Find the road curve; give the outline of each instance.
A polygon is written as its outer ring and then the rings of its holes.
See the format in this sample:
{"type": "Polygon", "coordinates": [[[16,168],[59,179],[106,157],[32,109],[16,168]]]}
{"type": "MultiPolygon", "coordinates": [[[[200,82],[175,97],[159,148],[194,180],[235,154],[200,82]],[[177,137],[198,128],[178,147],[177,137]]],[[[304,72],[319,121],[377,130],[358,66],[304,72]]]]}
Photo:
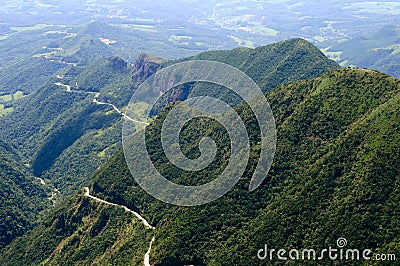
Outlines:
{"type": "Polygon", "coordinates": [[[90,195],[90,192],[88,187],[85,187],[85,196],[95,200],[96,201],[109,205],[114,206],[120,207],[124,209],[124,210],[133,214],[140,220],[141,220],[145,227],[150,229],[154,229],[156,228],[151,225],[150,225],[146,219],[141,216],[141,215],[125,206],[109,202],[96,197],[92,195],[90,195]]]}
{"type": "MultiPolygon", "coordinates": [[[[141,220],[145,227],[154,230],[155,228],[154,226],[150,225],[146,219],[141,216],[141,215],[125,206],[109,202],[101,199],[90,194],[90,191],[88,187],[85,187],[85,196],[94,200],[101,203],[122,208],[126,211],[131,213],[135,215],[139,220],[141,220]]],[[[151,241],[149,245],[149,249],[147,251],[144,256],[144,265],[147,266],[151,266],[150,263],[150,256],[152,245],[155,241],[155,237],[153,236],[151,241]]]]}
{"type": "Polygon", "coordinates": [[[73,90],[70,85],[67,85],[60,82],[58,82],[53,84],[57,85],[57,86],[65,88],[65,91],[71,93],[78,93],[94,95],[93,99],[93,103],[97,104],[98,105],[106,105],[111,107],[119,114],[123,116],[128,120],[132,122],[147,125],[149,125],[150,124],[142,121],[136,120],[130,117],[124,113],[113,104],[99,101],[97,100],[100,95],[100,93],[98,92],[87,91],[73,90]]]}

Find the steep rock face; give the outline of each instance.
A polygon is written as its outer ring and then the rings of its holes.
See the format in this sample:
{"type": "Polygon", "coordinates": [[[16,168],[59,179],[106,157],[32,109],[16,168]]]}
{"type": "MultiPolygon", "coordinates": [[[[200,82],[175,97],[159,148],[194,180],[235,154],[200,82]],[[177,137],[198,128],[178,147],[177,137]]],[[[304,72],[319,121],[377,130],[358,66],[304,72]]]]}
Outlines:
{"type": "MultiPolygon", "coordinates": [[[[133,65],[132,74],[131,90],[134,91],[148,78],[157,72],[162,66],[161,66],[164,60],[144,53],[142,53],[133,65]]],[[[157,114],[162,107],[169,103],[176,101],[181,101],[187,99],[190,90],[174,89],[171,92],[166,94],[162,97],[160,107],[154,108],[156,109],[151,112],[151,116],[157,114]]],[[[160,95],[164,94],[171,85],[175,84],[175,80],[168,77],[164,77],[160,84],[160,95]]]]}
{"type": "MultiPolygon", "coordinates": [[[[195,60],[205,60],[216,61],[230,65],[237,68],[245,73],[257,83],[263,92],[267,92],[283,84],[299,80],[304,80],[317,77],[331,69],[335,69],[340,68],[338,64],[332,60],[327,59],[324,55],[317,47],[303,39],[296,38],[253,49],[247,48],[237,48],[232,50],[212,51],[205,52],[195,56],[179,60],[165,62],[162,67],[186,61],[195,60]]],[[[181,86],[177,86],[167,93],[166,90],[174,80],[166,78],[161,83],[160,94],[165,93],[154,108],[151,115],[155,115],[169,103],[176,101],[182,101],[193,95],[200,96],[203,91],[209,96],[220,98],[229,99],[231,104],[236,104],[242,101],[235,97],[229,90],[210,84],[197,85],[188,83],[181,86]]]]}
{"type": "Polygon", "coordinates": [[[132,83],[135,84],[140,83],[144,81],[149,77],[155,73],[160,66],[160,65],[163,61],[163,59],[155,57],[152,56],[144,53],[142,53],[138,58],[134,64],[132,72],[132,83]]]}
{"type": "Polygon", "coordinates": [[[110,64],[113,69],[117,71],[122,71],[126,70],[128,66],[128,62],[121,58],[117,56],[113,56],[109,58],[110,64]]]}

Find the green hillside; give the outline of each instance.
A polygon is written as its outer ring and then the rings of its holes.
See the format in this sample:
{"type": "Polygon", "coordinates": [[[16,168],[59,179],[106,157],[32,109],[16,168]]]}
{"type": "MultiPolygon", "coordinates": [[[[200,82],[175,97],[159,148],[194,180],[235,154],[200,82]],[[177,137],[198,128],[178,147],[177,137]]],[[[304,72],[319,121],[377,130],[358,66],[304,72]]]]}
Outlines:
{"type": "Polygon", "coordinates": [[[14,256],[5,250],[2,256],[1,265],[14,265],[22,263],[26,265],[88,265],[95,262],[105,265],[140,265],[152,236],[150,231],[146,231],[143,225],[129,214],[120,209],[95,202],[84,197],[83,195],[69,200],[62,206],[53,210],[51,214],[44,218],[44,221],[22,238],[17,239],[12,246],[12,252],[16,252],[14,256]],[[29,249],[25,247],[34,245],[35,249],[29,249]],[[10,260],[4,260],[9,256],[10,260]]]}
{"type": "MultiPolygon", "coordinates": [[[[0,128],[0,136],[22,153],[24,161],[30,164],[35,175],[48,181],[58,188],[62,194],[71,194],[88,182],[90,175],[112,155],[120,145],[121,117],[111,106],[94,104],[95,92],[99,93],[97,100],[106,103],[111,103],[123,111],[136,87],[158,68],[176,62],[171,60],[164,64],[162,59],[142,54],[133,65],[118,57],[98,58],[109,55],[110,51],[95,38],[84,32],[75,36],[53,40],[48,46],[59,50],[50,56],[55,60],[66,61],[70,64],[55,72],[48,71],[53,76],[40,77],[37,72],[25,71],[38,79],[24,97],[14,104],[12,113],[0,118],[0,123],[9,124],[14,126],[0,128]],[[66,85],[76,92],[66,92],[66,85]],[[97,49],[98,53],[92,52],[97,49]]],[[[199,55],[198,59],[206,58],[225,62],[238,67],[260,82],[261,86],[266,90],[286,82],[317,76],[330,69],[339,67],[336,63],[328,59],[314,46],[301,39],[293,39],[284,42],[255,49],[237,49],[229,51],[210,52],[199,55]],[[297,63],[306,66],[300,70],[294,67],[297,63]],[[239,64],[240,59],[243,63],[239,64]]],[[[32,57],[33,62],[45,59],[32,57]]]]}
{"type": "Polygon", "coordinates": [[[15,237],[20,236],[33,227],[37,223],[38,213],[47,206],[48,208],[50,201],[46,200],[47,194],[45,189],[38,180],[35,180],[33,176],[29,174],[18,155],[7,145],[4,142],[0,141],[0,225],[0,248],[4,247],[12,241],[15,237]]]}
{"type": "MultiPolygon", "coordinates": [[[[270,90],[282,84],[295,81],[319,76],[329,69],[337,68],[340,66],[335,62],[327,59],[321,51],[317,47],[302,39],[292,39],[260,47],[254,49],[248,48],[238,48],[231,50],[205,52],[193,57],[190,57],[183,60],[212,60],[228,64],[241,70],[251,77],[260,87],[265,92],[270,90]]],[[[174,63],[172,62],[166,64],[174,63]]]]}
{"type": "MultiPolygon", "coordinates": [[[[211,51],[202,53],[196,56],[191,57],[179,60],[164,62],[161,67],[167,66],[184,61],[193,60],[208,60],[221,62],[235,67],[244,72],[256,82],[264,93],[280,85],[299,80],[303,80],[319,76],[327,71],[331,69],[339,68],[338,64],[332,60],[327,59],[317,47],[306,41],[300,38],[296,38],[264,46],[253,49],[249,48],[238,48],[231,50],[211,51]]],[[[204,92],[209,96],[217,97],[232,105],[236,105],[242,101],[226,88],[220,88],[212,84],[196,83],[198,84],[187,84],[173,88],[170,92],[163,95],[163,97],[155,107],[152,114],[156,114],[165,107],[165,102],[171,102],[177,100],[184,100],[187,98],[198,96],[200,92],[204,92]],[[193,95],[193,91],[198,92],[193,95]]]]}
{"type": "MultiPolygon", "coordinates": [[[[19,50],[24,55],[21,60],[0,68],[4,80],[1,86],[0,105],[12,112],[0,117],[0,124],[9,126],[0,127],[0,137],[20,154],[19,163],[15,167],[20,179],[33,180],[33,175],[40,178],[45,182],[49,195],[56,194],[52,199],[58,203],[63,201],[65,195],[75,194],[77,190],[88,184],[90,176],[120,148],[121,117],[112,106],[104,104],[98,105],[94,101],[111,104],[123,111],[128,102],[133,90],[145,79],[155,71],[163,61],[153,56],[141,55],[133,65],[116,56],[108,57],[111,51],[97,39],[86,32],[76,33],[72,32],[48,34],[41,32],[32,33],[26,32],[7,40],[2,47],[10,47],[10,43],[20,41],[17,37],[24,36],[25,40],[21,45],[26,45],[39,36],[46,35],[41,46],[32,46],[32,50],[19,50]],[[73,91],[67,92],[68,84],[73,91]]],[[[4,185],[2,191],[6,196],[11,191],[18,190],[19,197],[3,200],[3,210],[11,210],[11,215],[1,216],[7,219],[2,245],[8,244],[14,237],[20,235],[33,226],[33,222],[43,206],[38,198],[32,208],[29,204],[23,206],[19,203],[27,200],[26,195],[31,195],[30,186],[24,186],[17,189],[12,185],[4,185]],[[19,216],[20,222],[10,222],[9,218],[19,216]]],[[[308,47],[306,52],[296,48],[300,40],[292,40],[285,43],[292,49],[290,57],[298,53],[303,55],[298,59],[300,63],[322,60],[322,69],[337,68],[336,64],[325,58],[319,58],[320,52],[310,44],[305,43],[299,47],[308,47]]],[[[285,51],[279,44],[279,49],[271,50],[271,46],[262,47],[241,55],[242,60],[259,64],[275,54],[290,52],[288,47],[285,51]]],[[[229,59],[233,65],[241,50],[219,52],[231,54],[229,59]]],[[[310,75],[321,70],[319,65],[314,65],[304,71],[310,75]]],[[[269,67],[262,70],[262,75],[272,77],[276,76],[269,67]]],[[[273,62],[279,63],[285,57],[280,57],[273,62]]],[[[295,75],[296,80],[304,76],[295,75]]],[[[46,204],[50,201],[44,200],[46,204]]]]}
{"type": "MultiPolygon", "coordinates": [[[[251,159],[244,176],[231,192],[218,200],[203,206],[186,208],[163,204],[145,193],[135,182],[127,169],[122,151],[118,151],[113,157],[92,179],[91,192],[101,199],[126,206],[141,213],[155,228],[155,241],[150,254],[150,263],[156,265],[204,264],[209,265],[257,265],[270,263],[257,259],[257,251],[267,245],[276,248],[323,248],[336,245],[336,241],[340,236],[348,239],[348,248],[370,248],[375,252],[400,253],[399,183],[400,81],[375,71],[355,69],[340,69],[331,71],[318,78],[296,82],[279,87],[266,94],[276,118],[278,138],[276,155],[273,166],[262,186],[252,193],[247,190],[252,170],[257,159],[259,148],[256,144],[259,137],[253,114],[243,105],[237,107],[238,112],[246,123],[251,139],[251,159]]],[[[143,242],[138,243],[137,239],[123,238],[122,245],[139,245],[128,254],[120,250],[119,232],[132,230],[132,225],[126,224],[126,214],[108,216],[102,212],[118,212],[117,206],[91,206],[80,191],[70,202],[49,215],[40,226],[9,246],[0,259],[0,263],[5,265],[17,262],[33,266],[45,261],[51,265],[89,262],[103,264],[111,263],[110,257],[132,261],[133,265],[141,263],[146,245],[150,242],[144,228],[135,228],[129,236],[142,236],[143,242]],[[68,230],[56,230],[63,215],[68,230]],[[90,242],[92,254],[85,253],[90,242]],[[99,230],[97,236],[90,235],[92,230],[99,230]]],[[[176,171],[154,147],[159,140],[159,131],[166,112],[162,112],[148,128],[149,150],[159,170],[166,173],[176,171]]],[[[214,137],[218,145],[225,145],[224,136],[219,134],[218,125],[206,120],[196,122],[207,123],[210,127],[199,131],[195,123],[190,123],[183,133],[214,137]]],[[[223,155],[213,162],[222,164],[209,169],[209,178],[215,177],[227,161],[223,155]]],[[[196,141],[189,142],[183,141],[182,148],[190,156],[196,156],[196,141]]],[[[173,181],[183,183],[193,177],[177,172],[173,181]]],[[[332,261],[326,260],[317,264],[331,265],[332,261]]]]}
{"type": "Polygon", "coordinates": [[[94,104],[93,100],[96,92],[101,94],[96,98],[100,101],[114,103],[121,108],[118,101],[113,101],[113,95],[107,92],[114,91],[119,91],[126,97],[120,97],[121,101],[129,100],[126,92],[130,88],[130,73],[128,67],[122,68],[114,68],[113,63],[117,58],[96,60],[84,67],[74,67],[66,69],[63,73],[63,79],[52,77],[34,92],[20,100],[10,115],[1,118],[1,123],[13,125],[12,127],[0,127],[0,135],[23,154],[24,161],[30,164],[35,175],[51,182],[63,193],[67,194],[81,187],[87,180],[88,176],[110,157],[115,151],[119,143],[121,129],[120,124],[121,116],[109,106],[94,104]],[[76,92],[67,92],[65,87],[56,84],[70,84],[76,92]],[[79,88],[75,88],[74,84],[79,84],[79,88]]]}

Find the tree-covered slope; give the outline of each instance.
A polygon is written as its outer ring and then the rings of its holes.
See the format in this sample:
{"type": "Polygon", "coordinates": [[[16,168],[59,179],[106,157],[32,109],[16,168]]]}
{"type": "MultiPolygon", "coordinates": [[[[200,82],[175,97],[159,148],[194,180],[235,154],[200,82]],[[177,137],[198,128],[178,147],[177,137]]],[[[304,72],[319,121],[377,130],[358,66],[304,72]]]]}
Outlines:
{"type": "MultiPolygon", "coordinates": [[[[196,56],[162,63],[161,67],[169,66],[175,63],[191,60],[208,60],[221,62],[235,67],[244,72],[256,82],[264,93],[280,85],[299,80],[303,80],[319,76],[327,71],[331,69],[339,68],[338,64],[332,60],[327,59],[321,51],[314,45],[300,38],[295,38],[264,46],[258,47],[254,49],[248,48],[238,48],[230,50],[212,51],[202,53],[196,56]]],[[[163,99],[159,101],[153,110],[155,114],[163,108],[166,103],[197,96],[192,91],[200,92],[205,91],[207,95],[219,98],[232,105],[236,105],[239,102],[234,95],[227,90],[219,89],[217,93],[215,86],[208,84],[196,83],[193,88],[192,84],[186,84],[186,86],[178,86],[174,88],[169,92],[163,95],[163,99]]]]}
{"type": "MultiPolygon", "coordinates": [[[[70,194],[87,182],[90,175],[115,152],[120,142],[120,117],[110,105],[100,105],[93,102],[98,91],[97,101],[113,104],[122,111],[127,104],[135,88],[159,68],[175,62],[171,61],[164,64],[162,59],[142,54],[133,65],[118,57],[114,56],[104,59],[97,58],[109,55],[110,50],[94,37],[83,32],[83,34],[71,35],[67,38],[54,38],[48,46],[55,51],[48,55],[49,64],[68,64],[51,76],[36,82],[28,95],[18,101],[13,107],[13,112],[6,116],[0,118],[1,123],[12,125],[12,127],[0,127],[0,134],[5,140],[22,153],[25,162],[30,164],[35,175],[51,182],[64,194],[70,194]],[[65,91],[68,84],[72,92],[65,91]],[[97,48],[99,53],[93,53],[97,48]]],[[[256,79],[266,90],[286,82],[315,76],[332,68],[338,68],[337,64],[323,56],[317,48],[303,40],[294,39],[288,41],[255,49],[237,49],[229,51],[210,52],[200,55],[199,59],[219,60],[240,68],[256,79]],[[303,65],[302,69],[294,68],[295,64],[303,65]]],[[[31,60],[45,60],[44,57],[31,60]]],[[[33,77],[39,76],[35,71],[33,77]]],[[[24,79],[27,85],[29,79],[24,79]]]]}
{"type": "Polygon", "coordinates": [[[101,265],[140,265],[147,250],[153,233],[147,228],[131,214],[126,212],[121,208],[96,202],[83,196],[83,189],[81,195],[69,200],[64,206],[60,206],[53,210],[50,216],[45,217],[43,222],[25,236],[16,240],[9,250],[3,250],[2,259],[8,257],[7,261],[3,260],[1,265],[15,265],[19,264],[30,265],[89,265],[93,263],[101,265]],[[26,249],[27,246],[36,247],[31,249],[26,249]],[[17,253],[10,255],[10,250],[17,253]]]}
{"type": "Polygon", "coordinates": [[[303,39],[297,38],[259,47],[254,49],[248,48],[238,48],[231,50],[205,52],[193,57],[183,60],[212,60],[228,64],[241,70],[251,77],[260,87],[265,92],[270,90],[282,84],[295,81],[319,76],[327,70],[340,67],[337,63],[331,60],[327,60],[323,53],[315,46],[303,39]]]}
{"type": "MultiPolygon", "coordinates": [[[[266,94],[276,118],[278,139],[276,153],[273,166],[262,186],[252,193],[247,190],[252,171],[259,155],[258,136],[255,118],[245,105],[237,106],[238,112],[246,123],[251,140],[251,157],[249,165],[243,177],[232,191],[214,202],[198,207],[178,207],[165,204],[149,196],[135,183],[126,166],[122,150],[118,151],[109,162],[96,173],[92,182],[91,193],[105,200],[126,206],[141,213],[155,228],[155,241],[150,254],[150,263],[156,265],[204,264],[209,265],[252,265],[269,264],[269,260],[261,261],[257,258],[257,251],[267,245],[272,248],[311,248],[320,249],[335,245],[339,236],[347,239],[349,248],[370,248],[375,252],[400,254],[399,223],[399,207],[400,105],[400,81],[375,71],[355,69],[340,69],[331,71],[318,78],[296,82],[279,87],[266,94]]],[[[52,265],[61,264],[65,261],[78,263],[81,252],[90,241],[94,254],[104,254],[100,259],[87,259],[105,265],[110,261],[105,258],[108,250],[119,242],[115,239],[104,241],[79,230],[77,225],[67,232],[54,229],[61,214],[90,215],[100,220],[98,212],[79,212],[86,204],[81,191],[73,201],[47,217],[42,225],[9,246],[0,259],[0,263],[20,261],[31,266],[47,260],[52,265]],[[66,247],[64,256],[53,261],[53,256],[60,246],[66,247]],[[69,244],[72,235],[76,238],[73,244],[69,244]],[[44,247],[39,243],[50,243],[44,247]],[[66,248],[74,245],[74,249],[66,248]]],[[[202,136],[212,136],[223,151],[226,140],[218,125],[205,119],[188,125],[183,132],[182,149],[189,156],[198,156],[197,139],[202,136]],[[190,134],[195,137],[185,142],[190,134]]],[[[157,149],[161,125],[166,114],[164,110],[148,127],[149,149],[155,164],[161,172],[172,175],[175,182],[183,183],[196,176],[177,171],[157,149]]],[[[217,176],[226,163],[227,158],[224,154],[214,161],[208,173],[210,179],[217,176]]],[[[106,226],[102,227],[101,234],[109,235],[118,230],[130,230],[127,224],[115,225],[105,222],[106,226]]],[[[69,218],[69,222],[86,227],[85,222],[69,218]]],[[[318,264],[330,265],[332,260],[318,261],[318,264]]],[[[126,260],[138,257],[135,254],[126,254],[126,260]]],[[[143,242],[149,244],[149,239],[143,236],[143,242]]],[[[143,255],[143,250],[138,247],[136,251],[143,255]]],[[[113,256],[125,256],[117,251],[113,256]]],[[[112,217],[122,221],[124,216],[112,217]]],[[[141,229],[133,234],[144,234],[141,229]]]]}
{"type": "Polygon", "coordinates": [[[57,77],[52,77],[33,93],[23,98],[14,108],[14,112],[2,118],[1,123],[13,126],[0,128],[0,135],[18,150],[23,156],[24,161],[30,164],[35,175],[51,182],[63,193],[67,194],[82,186],[87,180],[88,176],[110,157],[115,151],[119,142],[121,116],[108,105],[101,105],[94,102],[95,97],[99,102],[113,103],[120,108],[119,102],[113,102],[111,91],[121,92],[121,102],[124,98],[129,99],[128,94],[124,93],[130,89],[130,69],[126,62],[118,58],[113,58],[96,60],[86,66],[68,68],[57,77]],[[73,91],[66,91],[66,85],[70,85],[73,91]],[[126,64],[120,65],[113,65],[120,60],[126,64]],[[99,94],[96,98],[97,91],[99,94]]]}
{"type": "MultiPolygon", "coordinates": [[[[256,218],[229,238],[229,243],[244,236],[245,241],[240,241],[229,249],[220,249],[214,258],[228,258],[229,263],[257,265],[256,261],[245,263],[250,258],[244,250],[253,251],[252,255],[266,244],[272,248],[315,248],[316,250],[335,245],[338,238],[343,237],[347,239],[349,248],[370,248],[376,252],[398,254],[400,250],[399,241],[399,207],[397,203],[400,195],[399,146],[400,126],[399,122],[400,82],[390,77],[368,70],[343,69],[331,72],[318,79],[291,84],[274,91],[268,95],[278,123],[278,145],[274,166],[270,172],[271,182],[263,186],[268,189],[271,198],[265,202],[265,206],[256,218]]],[[[214,259],[210,261],[220,265],[222,260],[214,259]]],[[[332,262],[327,259],[326,266],[332,262]]]]}
{"type": "Polygon", "coordinates": [[[11,242],[14,238],[23,234],[29,229],[33,228],[37,221],[38,213],[47,206],[49,202],[46,198],[47,194],[40,182],[33,177],[22,163],[18,155],[7,145],[4,142],[0,141],[0,225],[0,248],[2,248],[11,242]]]}

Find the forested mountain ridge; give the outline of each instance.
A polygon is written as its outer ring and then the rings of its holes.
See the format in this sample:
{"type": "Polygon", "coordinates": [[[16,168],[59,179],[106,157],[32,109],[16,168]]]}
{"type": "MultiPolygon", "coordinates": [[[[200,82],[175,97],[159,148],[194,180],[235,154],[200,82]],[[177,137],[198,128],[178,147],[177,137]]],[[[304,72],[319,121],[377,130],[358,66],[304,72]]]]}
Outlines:
{"type": "MultiPolygon", "coordinates": [[[[61,38],[56,34],[50,38],[53,42],[31,53],[41,55],[25,59],[1,70],[8,75],[5,79],[11,81],[3,84],[2,91],[9,92],[20,91],[23,95],[19,98],[12,96],[14,100],[12,112],[0,118],[0,123],[5,126],[0,128],[0,136],[15,150],[21,155],[18,159],[19,170],[25,168],[23,175],[30,180],[35,175],[46,182],[45,194],[35,200],[39,201],[27,216],[24,228],[20,231],[18,223],[8,223],[9,227],[3,227],[10,232],[15,231],[4,244],[8,244],[14,237],[24,233],[44,205],[52,203],[45,198],[53,194],[62,194],[51,199],[61,200],[67,195],[75,194],[77,190],[88,184],[90,175],[112,156],[120,146],[121,116],[113,107],[123,111],[133,92],[142,82],[159,68],[168,65],[164,60],[147,54],[141,54],[133,65],[118,56],[99,58],[110,54],[108,48],[92,37],[84,34],[71,35],[67,38],[61,38]],[[102,52],[95,54],[91,52],[100,47],[102,52]],[[49,49],[55,53],[43,55],[49,49]],[[22,70],[21,75],[12,74],[22,70]],[[76,61],[74,56],[83,60],[76,61]]],[[[279,46],[270,45],[243,53],[239,50],[220,52],[231,54],[224,59],[232,64],[240,54],[241,58],[249,64],[267,60],[275,54],[288,52],[288,48],[281,52],[279,46]]],[[[314,53],[299,49],[299,63],[322,60],[321,66],[315,65],[305,68],[308,76],[313,76],[328,69],[339,67],[333,61],[320,57],[320,52],[313,45],[305,43],[305,47],[314,53]]],[[[276,75],[271,73],[271,65],[259,73],[273,79],[276,75]]],[[[294,49],[299,40],[295,39],[284,43],[294,49]]],[[[3,201],[5,209],[13,208],[14,203],[9,201],[3,201]]],[[[293,73],[296,79],[305,78],[304,76],[293,73]]],[[[214,51],[207,54],[210,60],[214,51]]],[[[291,50],[291,57],[297,53],[291,50]]],[[[21,211],[17,208],[14,216],[21,211]]],[[[280,57],[276,63],[286,58],[280,57]]],[[[30,194],[29,190],[20,192],[30,194]]],[[[4,191],[11,190],[4,187],[4,191]]],[[[21,210],[26,210],[27,205],[21,210]]]]}
{"type": "MultiPolygon", "coordinates": [[[[32,88],[31,93],[18,101],[12,113],[0,119],[1,123],[14,125],[0,128],[0,136],[22,153],[24,162],[29,163],[35,175],[52,183],[64,194],[69,194],[86,183],[90,175],[116,151],[120,141],[121,116],[106,105],[99,105],[94,102],[95,93],[99,93],[97,101],[113,104],[121,110],[126,106],[133,92],[142,82],[159,68],[179,61],[168,61],[146,54],[141,54],[133,65],[118,57],[114,56],[103,59],[97,58],[110,53],[109,49],[92,37],[84,35],[70,36],[72,37],[53,40],[49,47],[63,48],[49,58],[65,55],[67,50],[78,51],[73,56],[78,57],[83,51],[92,51],[101,45],[102,51],[98,55],[84,56],[81,63],[68,59],[70,64],[59,70],[38,87],[32,88]],[[75,92],[66,91],[67,85],[75,92]]],[[[208,59],[219,60],[232,65],[237,66],[259,80],[265,90],[289,81],[314,77],[330,69],[339,67],[336,63],[326,58],[315,46],[300,39],[294,39],[254,49],[237,49],[226,51],[207,52],[194,59],[208,59]],[[303,68],[295,68],[295,64],[303,65],[303,68]]],[[[180,101],[186,97],[176,97],[180,101]]],[[[67,61],[67,56],[61,59],[67,61]]]]}
{"type": "Polygon", "coordinates": [[[253,49],[249,48],[238,48],[230,50],[214,51],[205,52],[195,56],[180,60],[172,61],[165,63],[168,65],[177,62],[192,60],[210,60],[228,64],[237,68],[249,75],[260,87],[265,92],[282,84],[292,82],[297,80],[306,79],[319,76],[329,69],[339,68],[338,64],[332,60],[328,60],[320,50],[315,46],[301,38],[295,38],[287,40],[253,49]]]}
{"type": "Polygon", "coordinates": [[[324,1],[264,0],[239,1],[215,0],[144,1],[104,0],[65,1],[61,0],[6,0],[0,7],[0,265],[78,265],[210,266],[303,265],[397,265],[400,257],[400,1],[328,0],[324,1]],[[206,185],[189,196],[180,189],[156,182],[160,175],[180,186],[206,185]],[[142,93],[142,84],[159,71],[156,91],[142,93]],[[184,200],[186,207],[167,204],[157,198],[184,200]],[[231,110],[211,117],[197,109],[231,110]],[[197,207],[208,195],[224,195],[209,203],[197,207]],[[141,139],[135,133],[139,126],[146,129],[141,139]],[[249,87],[239,77],[251,76],[249,87]],[[166,143],[165,132],[176,133],[166,143]],[[171,65],[173,76],[163,75],[171,65]],[[221,191],[219,185],[229,185],[229,191],[221,191]],[[174,69],[191,65],[182,72],[174,69]],[[159,96],[155,104],[146,102],[159,96]],[[186,78],[200,80],[182,83],[186,78]],[[193,102],[196,109],[188,109],[193,102]]]}
{"type": "MultiPolygon", "coordinates": [[[[136,210],[155,226],[155,240],[150,257],[151,264],[162,265],[204,264],[209,265],[257,265],[270,263],[257,259],[257,251],[267,245],[278,248],[315,248],[333,246],[339,237],[346,237],[351,248],[370,248],[375,252],[399,253],[399,183],[400,81],[375,71],[358,69],[339,69],[330,71],[320,77],[296,82],[279,87],[266,94],[276,118],[278,138],[276,155],[272,169],[261,187],[250,193],[247,189],[252,167],[257,159],[257,145],[252,145],[250,165],[243,178],[232,191],[218,200],[204,206],[187,208],[168,205],[158,201],[148,195],[134,182],[126,165],[121,149],[94,175],[90,191],[98,197],[136,210]]],[[[80,190],[78,196],[49,215],[41,225],[13,243],[6,249],[0,263],[19,261],[32,265],[44,262],[53,265],[61,263],[76,264],[97,262],[103,265],[115,261],[141,265],[144,248],[135,247],[141,235],[147,244],[150,238],[144,229],[136,228],[126,224],[126,213],[119,216],[110,213],[118,209],[88,201],[80,190]],[[68,230],[60,230],[61,223],[68,230]],[[88,254],[88,244],[92,250],[88,254]]],[[[236,108],[249,129],[250,139],[257,139],[255,119],[244,105],[236,108]]],[[[158,135],[166,110],[158,116],[149,128],[149,141],[153,144],[159,141],[158,135]]],[[[214,137],[217,143],[224,145],[225,139],[216,133],[218,126],[210,122],[210,128],[201,130],[199,134],[214,137]]],[[[165,160],[161,156],[155,162],[160,171],[174,171],[169,164],[159,163],[165,160]]],[[[181,149],[194,152],[196,143],[185,143],[181,149]]],[[[199,131],[195,123],[190,123],[184,134],[199,131]]],[[[177,173],[175,180],[183,182],[187,176],[177,173]]],[[[217,175],[220,170],[217,166],[210,171],[211,176],[217,175]]],[[[318,263],[328,265],[333,261],[326,260],[318,263]]],[[[226,162],[223,156],[220,161],[223,168],[226,162]]],[[[157,150],[149,149],[150,154],[158,154],[157,150]]],[[[139,222],[132,216],[131,221],[139,222]]]]}
{"type": "Polygon", "coordinates": [[[113,56],[107,59],[97,59],[86,66],[68,67],[56,76],[52,77],[35,92],[23,97],[10,115],[1,118],[1,122],[5,124],[12,124],[12,127],[2,127],[0,131],[3,138],[21,152],[24,161],[30,164],[35,175],[53,183],[63,193],[68,193],[72,190],[82,186],[81,182],[85,182],[90,174],[100,166],[115,150],[118,145],[120,130],[120,115],[109,106],[97,104],[93,102],[97,92],[101,94],[95,99],[105,102],[109,101],[119,106],[120,101],[125,103],[129,97],[122,98],[117,95],[127,95],[130,83],[130,69],[126,62],[113,56]],[[67,92],[67,85],[72,88],[75,92],[67,92]]]}
{"type": "MultiPolygon", "coordinates": [[[[320,78],[297,82],[277,88],[266,94],[276,118],[278,133],[277,150],[273,166],[263,186],[252,194],[246,191],[250,175],[236,185],[234,190],[218,201],[204,206],[190,208],[172,207],[161,203],[149,197],[129,177],[129,172],[120,170],[124,165],[122,154],[94,179],[93,190],[100,197],[141,210],[156,227],[156,239],[152,258],[156,265],[173,265],[201,260],[208,265],[259,265],[255,252],[266,244],[276,247],[315,247],[332,245],[340,237],[347,237],[351,247],[368,246],[373,249],[398,253],[399,211],[397,204],[399,197],[399,117],[400,81],[371,70],[343,69],[331,71],[320,78]],[[107,176],[121,177],[120,181],[106,179],[107,176]],[[117,171],[110,168],[118,165],[117,171]],[[351,232],[360,232],[356,236],[351,232]]],[[[254,122],[246,109],[239,108],[244,119],[254,122]]],[[[161,164],[159,170],[172,171],[161,164]]],[[[190,177],[183,175],[177,181],[190,177]]]]}
{"type": "MultiPolygon", "coordinates": [[[[230,50],[212,51],[204,52],[198,55],[178,60],[174,60],[162,62],[160,68],[164,68],[173,64],[191,60],[207,60],[216,61],[230,65],[237,68],[245,73],[254,80],[263,92],[267,92],[280,85],[299,80],[303,80],[319,76],[327,71],[331,69],[339,68],[338,64],[332,60],[327,59],[321,51],[317,47],[302,39],[295,38],[256,48],[238,48],[230,50]]],[[[193,91],[199,92],[204,91],[207,95],[219,98],[234,105],[241,101],[228,91],[221,88],[217,89],[216,86],[197,83],[183,86],[178,86],[163,95],[163,99],[157,103],[153,110],[154,114],[166,106],[160,102],[166,103],[178,100],[181,101],[197,95],[193,91]]],[[[162,93],[166,92],[162,89],[162,93]]]]}

